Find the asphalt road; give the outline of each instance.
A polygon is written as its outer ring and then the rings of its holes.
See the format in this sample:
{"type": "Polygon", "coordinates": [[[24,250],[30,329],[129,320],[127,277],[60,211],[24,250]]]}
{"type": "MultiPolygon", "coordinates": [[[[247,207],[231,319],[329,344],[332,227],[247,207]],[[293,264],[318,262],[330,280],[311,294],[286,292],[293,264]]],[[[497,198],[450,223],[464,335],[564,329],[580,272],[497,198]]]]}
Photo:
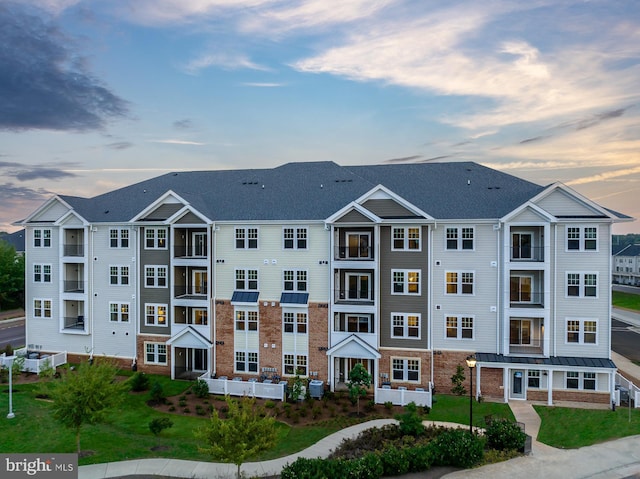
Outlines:
{"type": "Polygon", "coordinates": [[[623,292],[635,294],[640,294],[640,287],[636,287],[623,285],[615,285],[615,284],[611,286],[613,290],[623,292]]]}
{"type": "Polygon", "coordinates": [[[640,361],[640,348],[638,347],[640,343],[640,328],[628,324],[614,319],[612,319],[611,332],[611,336],[612,350],[621,355],[633,361],[640,361]]]}
{"type": "Polygon", "coordinates": [[[0,322],[0,351],[4,350],[7,344],[11,344],[14,349],[21,347],[25,345],[25,323],[23,319],[19,321],[9,321],[8,323],[0,322]]]}

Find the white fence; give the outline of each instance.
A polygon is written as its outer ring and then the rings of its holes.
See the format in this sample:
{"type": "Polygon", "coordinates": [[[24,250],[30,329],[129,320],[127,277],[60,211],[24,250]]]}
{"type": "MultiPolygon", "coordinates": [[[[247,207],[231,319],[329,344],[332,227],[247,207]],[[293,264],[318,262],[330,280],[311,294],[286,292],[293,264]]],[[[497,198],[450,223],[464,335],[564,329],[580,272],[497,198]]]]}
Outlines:
{"type": "Polygon", "coordinates": [[[414,390],[410,390],[403,388],[392,389],[390,388],[377,388],[375,394],[375,402],[379,404],[383,404],[386,402],[390,402],[395,405],[405,406],[413,401],[418,406],[432,406],[432,395],[430,391],[422,390],[418,389],[414,390]]]}
{"type": "Polygon", "coordinates": [[[628,396],[627,400],[631,401],[634,408],[640,408],[640,388],[618,373],[616,373],[615,380],[616,387],[615,394],[615,400],[616,406],[620,406],[621,402],[626,402],[624,396],[628,396]]]}
{"type": "MultiPolygon", "coordinates": [[[[17,359],[21,360],[24,359],[21,369],[24,372],[29,372],[39,374],[44,369],[55,368],[66,363],[67,361],[67,351],[50,355],[44,354],[37,354],[37,357],[29,357],[26,347],[13,351],[16,357],[14,361],[17,359]]],[[[5,352],[0,357],[0,364],[5,367],[5,352]]]]}
{"type": "Polygon", "coordinates": [[[238,396],[246,396],[284,401],[286,390],[286,381],[275,383],[252,381],[243,381],[237,378],[231,380],[223,377],[215,379],[208,378],[208,372],[199,378],[207,383],[211,394],[238,396]]]}

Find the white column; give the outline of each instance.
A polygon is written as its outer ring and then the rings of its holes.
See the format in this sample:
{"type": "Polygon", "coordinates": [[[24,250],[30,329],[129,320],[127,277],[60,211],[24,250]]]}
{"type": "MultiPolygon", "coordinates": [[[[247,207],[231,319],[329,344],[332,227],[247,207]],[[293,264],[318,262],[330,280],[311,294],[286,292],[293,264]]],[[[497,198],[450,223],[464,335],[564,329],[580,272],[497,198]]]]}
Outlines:
{"type": "Polygon", "coordinates": [[[506,367],[503,370],[503,379],[504,403],[508,403],[509,393],[509,369],[510,368],[506,367]]]}
{"type": "Polygon", "coordinates": [[[553,386],[553,371],[548,369],[547,374],[547,381],[548,395],[547,402],[550,407],[553,403],[553,394],[552,390],[553,386]]]}

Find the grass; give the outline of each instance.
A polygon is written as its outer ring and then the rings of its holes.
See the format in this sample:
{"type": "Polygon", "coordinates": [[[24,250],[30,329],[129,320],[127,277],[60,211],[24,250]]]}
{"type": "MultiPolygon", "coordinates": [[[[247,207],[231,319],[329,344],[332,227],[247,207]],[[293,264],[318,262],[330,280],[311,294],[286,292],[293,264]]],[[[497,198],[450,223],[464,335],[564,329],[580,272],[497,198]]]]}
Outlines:
{"type": "Polygon", "coordinates": [[[614,307],[615,307],[637,311],[640,311],[640,294],[627,293],[618,291],[612,291],[612,303],[614,307]]]}
{"type": "Polygon", "coordinates": [[[610,410],[594,410],[539,406],[534,406],[542,421],[538,437],[539,441],[557,448],[577,448],[603,442],[609,440],[634,435],[640,433],[640,410],[631,409],[630,414],[627,407],[618,407],[615,412],[610,410]]]}
{"type": "MultiPolygon", "coordinates": [[[[468,425],[469,421],[469,396],[437,395],[434,398],[433,408],[430,413],[426,418],[427,420],[451,422],[468,425]]],[[[507,404],[494,402],[484,401],[480,403],[476,402],[473,403],[473,419],[474,426],[485,427],[485,416],[492,416],[495,418],[502,418],[515,420],[513,414],[507,404]]]]}

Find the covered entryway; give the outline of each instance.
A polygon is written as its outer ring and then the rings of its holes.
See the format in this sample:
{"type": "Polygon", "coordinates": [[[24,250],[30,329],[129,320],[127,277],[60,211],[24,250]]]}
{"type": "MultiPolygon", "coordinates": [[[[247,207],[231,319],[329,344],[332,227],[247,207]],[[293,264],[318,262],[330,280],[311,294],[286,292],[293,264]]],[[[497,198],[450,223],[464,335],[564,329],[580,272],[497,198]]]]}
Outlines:
{"type": "Polygon", "coordinates": [[[213,345],[209,340],[192,327],[188,326],[180,331],[169,340],[166,344],[171,346],[171,356],[172,360],[171,375],[172,379],[182,379],[193,380],[210,370],[210,364],[211,352],[213,345]]]}
{"type": "Polygon", "coordinates": [[[372,377],[375,383],[376,378],[377,362],[381,356],[376,350],[363,340],[355,335],[351,335],[326,352],[330,359],[330,386],[332,391],[346,389],[347,385],[349,371],[358,363],[362,363],[372,377]]]}

